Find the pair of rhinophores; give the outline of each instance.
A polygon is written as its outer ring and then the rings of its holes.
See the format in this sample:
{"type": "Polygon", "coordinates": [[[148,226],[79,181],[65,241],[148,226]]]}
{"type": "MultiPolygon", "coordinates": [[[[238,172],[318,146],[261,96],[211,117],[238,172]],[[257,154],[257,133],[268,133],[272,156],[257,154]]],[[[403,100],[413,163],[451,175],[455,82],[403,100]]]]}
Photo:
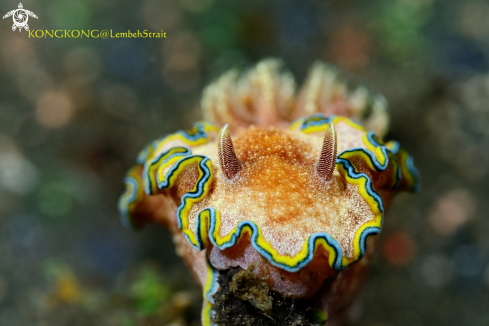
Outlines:
{"type": "Polygon", "coordinates": [[[190,131],[179,131],[152,142],[137,156],[137,163],[125,177],[126,190],[120,199],[119,208],[123,223],[130,228],[138,228],[149,221],[166,225],[172,233],[177,252],[185,261],[198,282],[203,288],[204,300],[202,316],[203,325],[214,325],[217,311],[216,295],[222,287],[218,276],[233,267],[248,269],[271,290],[287,298],[310,300],[316,312],[317,322],[338,325],[348,318],[349,311],[354,308],[366,268],[369,264],[375,244],[374,235],[380,232],[385,209],[398,191],[418,189],[418,176],[411,157],[394,140],[384,143],[381,139],[388,129],[388,117],[384,98],[362,86],[355,85],[345,79],[336,69],[321,63],[314,64],[299,91],[290,73],[283,71],[279,60],[264,60],[244,73],[232,69],[205,89],[201,103],[206,122],[195,123],[190,131]]]}

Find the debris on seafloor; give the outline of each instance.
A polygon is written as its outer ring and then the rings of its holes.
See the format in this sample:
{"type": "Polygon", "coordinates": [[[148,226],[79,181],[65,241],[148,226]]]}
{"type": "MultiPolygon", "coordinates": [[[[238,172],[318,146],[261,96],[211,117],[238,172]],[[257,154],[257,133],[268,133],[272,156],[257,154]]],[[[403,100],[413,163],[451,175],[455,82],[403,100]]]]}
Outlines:
{"type": "Polygon", "coordinates": [[[44,273],[51,281],[53,287],[48,295],[47,295],[45,303],[48,308],[52,308],[62,304],[67,304],[71,305],[75,304],[79,304],[83,296],[83,292],[78,279],[70,266],[60,260],[54,259],[50,259],[45,262],[43,267],[44,273]]]}
{"type": "Polygon", "coordinates": [[[172,284],[165,281],[171,277],[158,269],[156,265],[149,263],[141,264],[129,272],[125,272],[119,275],[117,281],[117,289],[109,291],[100,288],[100,286],[77,276],[76,270],[62,259],[56,258],[49,258],[43,264],[43,273],[50,285],[45,291],[36,291],[32,293],[31,303],[37,308],[36,315],[42,316],[43,320],[50,320],[63,321],[69,314],[82,324],[90,324],[94,320],[99,320],[103,325],[150,326],[168,325],[179,326],[196,326],[195,322],[198,318],[200,299],[198,292],[187,286],[185,277],[171,276],[172,284]],[[108,316],[106,311],[113,311],[108,316]]]}
{"type": "Polygon", "coordinates": [[[312,321],[316,318],[314,315],[315,311],[307,301],[284,297],[278,293],[270,290],[268,284],[253,273],[255,266],[251,265],[245,270],[238,267],[232,267],[228,270],[221,271],[218,280],[220,289],[215,296],[215,306],[213,320],[214,324],[223,325],[229,324],[230,315],[236,325],[303,325],[318,326],[322,324],[312,321]]]}
{"type": "Polygon", "coordinates": [[[119,208],[123,223],[136,230],[148,221],[166,225],[172,233],[177,252],[184,260],[203,289],[202,325],[325,325],[341,325],[350,318],[358,300],[358,295],[375,247],[375,235],[380,232],[385,210],[397,192],[418,190],[418,176],[411,157],[394,141],[384,142],[380,139],[388,130],[388,117],[384,98],[362,86],[357,86],[343,78],[336,69],[321,63],[314,64],[302,88],[296,93],[294,79],[289,73],[281,71],[280,60],[265,60],[243,74],[233,69],[207,87],[202,98],[202,108],[207,122],[196,123],[190,132],[179,131],[152,142],[137,156],[137,165],[130,170],[125,178],[126,192],[120,197],[119,208]]]}

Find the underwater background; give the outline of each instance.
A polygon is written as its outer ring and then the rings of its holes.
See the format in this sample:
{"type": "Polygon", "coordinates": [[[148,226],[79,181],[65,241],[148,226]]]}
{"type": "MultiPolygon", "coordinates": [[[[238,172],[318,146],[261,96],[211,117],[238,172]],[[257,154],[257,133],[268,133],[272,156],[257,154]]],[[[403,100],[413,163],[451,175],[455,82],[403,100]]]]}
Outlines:
{"type": "MultiPolygon", "coordinates": [[[[29,18],[30,30],[98,30],[167,32],[167,39],[29,38],[28,31],[12,31],[12,18],[0,20],[0,325],[70,326],[83,325],[125,326],[200,325],[201,293],[176,254],[168,231],[153,224],[136,233],[124,228],[118,218],[117,201],[124,188],[122,181],[126,170],[133,165],[137,153],[151,140],[180,129],[186,129],[202,118],[198,105],[203,87],[231,67],[247,68],[263,58],[279,57],[294,74],[299,86],[314,60],[329,61],[386,96],[390,105],[391,127],[386,139],[397,139],[412,155],[421,175],[422,189],[418,194],[400,194],[386,214],[378,253],[364,290],[362,311],[353,326],[453,325],[487,325],[489,318],[489,212],[486,207],[489,190],[489,2],[480,0],[379,0],[291,1],[198,0],[93,1],[23,1],[24,8],[34,12],[39,19],[29,18]]],[[[17,1],[7,0],[0,3],[1,16],[18,7],[17,1]]]]}

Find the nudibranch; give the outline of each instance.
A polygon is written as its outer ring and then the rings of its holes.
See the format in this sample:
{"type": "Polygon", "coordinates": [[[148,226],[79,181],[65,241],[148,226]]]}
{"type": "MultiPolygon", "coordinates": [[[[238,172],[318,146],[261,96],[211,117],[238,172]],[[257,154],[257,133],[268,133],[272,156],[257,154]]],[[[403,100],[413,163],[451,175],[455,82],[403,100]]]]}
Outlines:
{"type": "Polygon", "coordinates": [[[130,228],[138,229],[148,222],[161,223],[170,229],[179,255],[184,259],[203,290],[202,325],[228,325],[259,322],[264,325],[324,325],[340,325],[353,308],[375,245],[375,235],[381,231],[385,209],[399,190],[417,191],[419,178],[411,157],[396,141],[383,142],[381,138],[389,126],[384,97],[366,88],[346,80],[336,69],[321,63],[314,64],[301,90],[296,91],[293,77],[282,69],[279,60],[264,60],[243,74],[233,69],[205,88],[201,104],[207,122],[198,122],[188,131],[179,131],[151,142],[137,157],[137,163],[125,177],[126,190],[120,198],[119,207],[122,222],[130,228]],[[286,302],[291,302],[288,312],[298,309],[295,321],[286,321],[279,311],[286,302]],[[243,310],[251,315],[244,319],[243,310]]]}

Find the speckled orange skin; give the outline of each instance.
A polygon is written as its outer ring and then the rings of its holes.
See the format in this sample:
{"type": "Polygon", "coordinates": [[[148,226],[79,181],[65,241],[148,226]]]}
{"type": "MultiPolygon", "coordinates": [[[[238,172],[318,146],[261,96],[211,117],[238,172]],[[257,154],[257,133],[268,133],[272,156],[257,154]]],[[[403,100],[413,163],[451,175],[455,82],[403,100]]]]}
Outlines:
{"type": "MultiPolygon", "coordinates": [[[[301,112],[326,112],[330,109],[360,120],[362,106],[342,93],[324,101],[335,91],[319,91],[327,83],[318,81],[315,71],[294,104],[286,79],[281,79],[273,64],[261,64],[247,75],[248,86],[235,89],[225,76],[209,87],[202,103],[207,116],[218,123],[229,123],[231,135],[222,140],[216,132],[209,132],[205,142],[193,144],[175,138],[161,142],[147,158],[148,163],[171,149],[179,146],[188,148],[192,155],[204,156],[212,162],[212,176],[207,193],[189,207],[184,227],[177,213],[185,195],[195,190],[202,172],[197,163],[188,165],[181,169],[171,187],[157,190],[150,195],[140,191],[130,211],[131,225],[138,228],[149,220],[168,227],[175,243],[177,252],[183,259],[200,285],[209,286],[209,263],[214,269],[224,270],[230,267],[254,268],[253,272],[268,284],[270,289],[288,297],[309,299],[328,315],[328,325],[340,325],[350,316],[375,249],[375,238],[368,236],[362,254],[356,242],[361,228],[380,219],[397,191],[412,188],[412,183],[404,170],[398,170],[402,157],[393,150],[380,152],[384,145],[380,140],[368,140],[365,129],[344,118],[333,120],[339,160],[347,160],[354,168],[357,174],[361,174],[371,182],[372,191],[381,198],[383,206],[380,213],[374,209],[375,200],[348,174],[341,172],[336,156],[323,162],[332,162],[332,176],[328,181],[317,171],[318,161],[323,147],[324,129],[309,128],[306,132],[290,124],[285,117],[292,117],[301,112]],[[221,214],[218,228],[213,236],[224,239],[235,231],[239,223],[251,221],[259,228],[262,240],[272,253],[272,258],[264,256],[249,233],[245,233],[228,249],[219,249],[215,242],[205,242],[205,250],[197,251],[182,232],[183,227],[197,234],[199,214],[210,206],[221,214]],[[309,261],[301,267],[281,268],[280,259],[298,256],[310,237],[321,232],[330,235],[341,249],[343,267],[333,266],[330,247],[316,246],[309,261]],[[373,168],[366,154],[347,154],[350,149],[373,151],[371,155],[390,163],[381,168],[373,168]],[[224,161],[222,152],[218,152],[223,140],[230,156],[224,161]],[[398,174],[404,178],[395,180],[398,174]]],[[[145,177],[155,178],[153,171],[146,177],[142,163],[130,171],[138,183],[145,177]]],[[[386,119],[379,115],[374,119],[368,122],[384,132],[386,119]]],[[[170,174],[173,164],[162,167],[161,175],[170,174]]],[[[203,324],[211,325],[210,317],[203,315],[203,324]]]]}
{"type": "MultiPolygon", "coordinates": [[[[220,206],[221,213],[247,214],[255,208],[266,214],[262,227],[269,225],[271,229],[303,228],[302,233],[307,234],[315,232],[300,223],[291,222],[301,217],[303,211],[315,207],[310,212],[320,212],[320,207],[331,207],[331,193],[339,192],[339,196],[345,196],[346,181],[336,174],[333,184],[326,185],[316,174],[315,165],[321,149],[307,142],[286,130],[274,127],[259,128],[253,127],[240,131],[234,138],[235,148],[243,168],[236,180],[229,182],[217,173],[214,183],[222,182],[222,186],[215,183],[207,198],[195,205],[195,212],[207,207],[216,195],[224,206],[220,206]],[[240,202],[241,197],[248,199],[240,202]],[[230,204],[228,209],[225,204],[230,204]]],[[[173,236],[177,252],[184,260],[199,284],[204,285],[206,275],[205,258],[207,254],[211,262],[224,259],[229,262],[224,266],[214,263],[221,269],[226,269],[232,266],[240,266],[245,269],[252,263],[259,263],[254,273],[266,281],[272,290],[277,291],[287,296],[302,298],[312,298],[329,313],[329,324],[334,325],[334,318],[342,320],[346,311],[356,300],[370,256],[374,251],[373,243],[369,243],[369,255],[339,274],[328,264],[328,252],[319,249],[311,262],[298,272],[288,272],[272,265],[252,248],[248,237],[243,238],[236,246],[222,251],[211,245],[204,251],[200,252],[191,247],[177,226],[176,211],[183,195],[192,189],[196,182],[198,174],[196,169],[187,169],[180,177],[174,188],[168,193],[164,193],[154,196],[146,196],[135,216],[142,221],[148,219],[168,227],[173,236]]],[[[366,211],[363,216],[351,219],[348,226],[340,227],[342,231],[355,230],[354,224],[364,221],[370,212],[366,211]]],[[[390,201],[391,192],[386,191],[381,194],[385,204],[390,201]]],[[[377,179],[380,190],[384,182],[380,175],[377,179]]],[[[217,143],[211,142],[206,147],[217,149],[217,143]]],[[[206,153],[212,158],[217,153],[211,154],[207,148],[206,153]]],[[[341,206],[343,197],[336,204],[341,206]]],[[[221,169],[216,165],[215,170],[221,169]]]]}

